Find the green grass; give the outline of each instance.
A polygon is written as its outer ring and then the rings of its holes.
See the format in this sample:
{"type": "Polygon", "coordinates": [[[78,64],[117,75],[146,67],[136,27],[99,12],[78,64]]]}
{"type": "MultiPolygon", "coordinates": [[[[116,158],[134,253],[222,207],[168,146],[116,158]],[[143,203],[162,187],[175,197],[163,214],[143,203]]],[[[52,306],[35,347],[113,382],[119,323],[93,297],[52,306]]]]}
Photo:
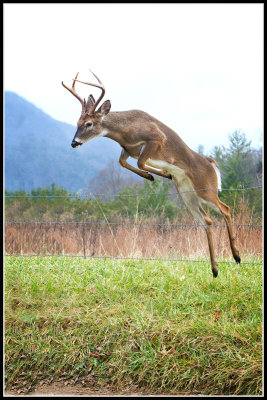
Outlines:
{"type": "MultiPolygon", "coordinates": [[[[209,263],[176,263],[160,261],[98,260],[61,257],[7,257],[5,265],[5,370],[7,387],[29,385],[49,377],[60,378],[86,377],[93,374],[98,383],[106,383],[121,388],[137,385],[150,391],[177,393],[197,393],[215,395],[261,395],[262,389],[262,265],[219,264],[219,276],[214,280],[209,263]]],[[[245,262],[260,261],[251,258],[245,262]]]]}

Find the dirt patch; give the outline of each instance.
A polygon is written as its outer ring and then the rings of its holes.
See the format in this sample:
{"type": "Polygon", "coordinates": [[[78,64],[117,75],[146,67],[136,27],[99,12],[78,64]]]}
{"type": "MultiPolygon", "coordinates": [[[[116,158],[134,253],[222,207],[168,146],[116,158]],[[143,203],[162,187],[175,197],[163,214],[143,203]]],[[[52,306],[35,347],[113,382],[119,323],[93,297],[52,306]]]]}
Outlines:
{"type": "Polygon", "coordinates": [[[5,396],[18,396],[18,395],[22,396],[26,395],[27,396],[60,396],[58,395],[65,396],[100,396],[121,395],[125,395],[125,394],[129,395],[134,394],[132,395],[137,395],[137,393],[125,392],[118,392],[112,391],[108,388],[96,389],[93,390],[88,388],[82,387],[81,385],[69,386],[65,386],[61,383],[55,383],[48,385],[38,386],[34,389],[32,391],[23,393],[18,390],[9,390],[5,392],[5,396]]]}
{"type": "Polygon", "coordinates": [[[38,385],[30,391],[11,389],[7,390],[5,393],[6,396],[25,396],[60,396],[100,396],[123,395],[142,395],[143,392],[137,393],[139,392],[128,390],[130,391],[120,391],[120,392],[113,390],[109,387],[93,388],[84,387],[80,384],[72,385],[65,385],[61,382],[55,382],[51,384],[38,385]]]}
{"type": "Polygon", "coordinates": [[[5,391],[5,397],[8,396],[51,396],[93,396],[91,397],[101,396],[154,396],[158,394],[162,396],[179,395],[191,395],[188,393],[175,393],[169,392],[168,394],[152,392],[148,392],[137,387],[133,386],[127,389],[119,391],[113,388],[108,386],[94,387],[85,387],[80,383],[74,384],[67,384],[63,382],[54,382],[49,384],[46,383],[42,384],[38,384],[31,389],[30,391],[25,389],[17,389],[13,388],[5,391]]]}

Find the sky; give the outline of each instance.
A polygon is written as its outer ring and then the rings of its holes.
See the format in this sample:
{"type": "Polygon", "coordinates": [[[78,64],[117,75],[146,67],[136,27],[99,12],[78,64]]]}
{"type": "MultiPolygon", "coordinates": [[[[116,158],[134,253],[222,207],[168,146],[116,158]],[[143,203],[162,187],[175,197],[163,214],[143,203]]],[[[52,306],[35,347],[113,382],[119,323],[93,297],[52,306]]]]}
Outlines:
{"type": "MultiPolygon", "coordinates": [[[[111,99],[111,111],[122,111],[137,109],[145,111],[170,127],[195,151],[201,143],[206,153],[216,146],[229,145],[229,135],[236,130],[243,131],[253,147],[258,148],[262,145],[263,135],[263,3],[216,4],[128,3],[56,3],[10,3],[4,5],[4,90],[12,90],[34,104],[55,119],[76,125],[81,111],[81,104],[61,85],[61,80],[70,87],[77,71],[81,80],[89,82],[96,82],[89,69],[96,73],[104,84],[106,91],[105,99],[111,99]]],[[[95,98],[99,96],[99,89],[77,83],[77,92],[83,97],[93,94],[95,98]]]]}

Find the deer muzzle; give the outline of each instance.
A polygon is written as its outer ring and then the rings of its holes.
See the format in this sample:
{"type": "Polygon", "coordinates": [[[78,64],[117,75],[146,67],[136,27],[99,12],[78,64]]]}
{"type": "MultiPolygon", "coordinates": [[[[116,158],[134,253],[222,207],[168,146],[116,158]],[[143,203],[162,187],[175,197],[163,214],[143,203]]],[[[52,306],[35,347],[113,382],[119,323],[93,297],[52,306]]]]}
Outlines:
{"type": "Polygon", "coordinates": [[[73,140],[71,144],[72,147],[74,148],[78,147],[82,145],[82,142],[78,141],[74,139],[73,140]]]}

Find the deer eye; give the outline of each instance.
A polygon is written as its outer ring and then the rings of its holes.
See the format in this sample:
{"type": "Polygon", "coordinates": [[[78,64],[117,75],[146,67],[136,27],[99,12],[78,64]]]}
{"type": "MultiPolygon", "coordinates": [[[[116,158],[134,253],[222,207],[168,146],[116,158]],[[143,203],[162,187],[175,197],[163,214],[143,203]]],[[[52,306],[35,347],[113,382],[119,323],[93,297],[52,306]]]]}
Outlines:
{"type": "Polygon", "coordinates": [[[93,124],[93,122],[89,121],[85,123],[86,128],[87,127],[91,127],[93,124]]]}

